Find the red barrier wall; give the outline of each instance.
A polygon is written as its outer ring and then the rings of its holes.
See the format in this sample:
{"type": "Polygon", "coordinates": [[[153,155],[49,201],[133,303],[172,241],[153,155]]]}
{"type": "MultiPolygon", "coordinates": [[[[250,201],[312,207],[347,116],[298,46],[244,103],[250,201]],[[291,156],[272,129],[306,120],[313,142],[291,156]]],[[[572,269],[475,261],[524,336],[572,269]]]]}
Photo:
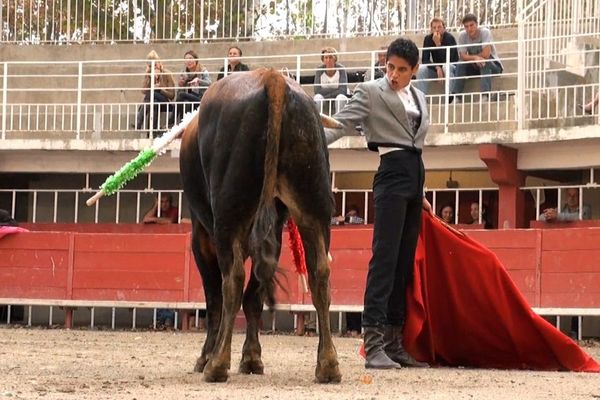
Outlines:
{"type": "MultiPolygon", "coordinates": [[[[99,300],[203,302],[204,298],[201,282],[191,252],[191,235],[187,233],[144,234],[126,233],[30,232],[11,235],[0,240],[0,298],[29,298],[99,300]]],[[[600,228],[572,228],[574,229],[484,230],[468,231],[468,235],[490,248],[505,266],[532,306],[541,307],[600,307],[600,228]]],[[[346,226],[332,229],[331,251],[333,258],[331,265],[331,305],[361,305],[371,250],[372,226],[346,226]]],[[[311,304],[310,295],[302,293],[287,244],[288,238],[285,232],[282,252],[280,280],[287,289],[277,291],[278,302],[284,304],[311,304]]],[[[117,231],[120,225],[114,225],[110,229],[117,231]]]]}

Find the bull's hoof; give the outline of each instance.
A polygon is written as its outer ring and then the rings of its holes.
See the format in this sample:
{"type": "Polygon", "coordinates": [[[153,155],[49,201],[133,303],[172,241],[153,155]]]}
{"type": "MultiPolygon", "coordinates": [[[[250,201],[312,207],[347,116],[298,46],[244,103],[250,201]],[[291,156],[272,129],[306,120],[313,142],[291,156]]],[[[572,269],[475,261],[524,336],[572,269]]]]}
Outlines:
{"type": "Polygon", "coordinates": [[[211,359],[205,366],[204,371],[204,380],[207,382],[226,382],[228,378],[228,369],[225,365],[215,366],[214,365],[211,359]]]}
{"type": "Polygon", "coordinates": [[[337,360],[332,361],[319,363],[317,366],[315,373],[317,383],[340,383],[342,376],[340,372],[337,360]]]}
{"type": "Polygon", "coordinates": [[[194,369],[194,372],[202,373],[208,361],[207,357],[201,356],[197,359],[194,369]]]}
{"type": "Polygon", "coordinates": [[[250,359],[252,358],[243,358],[240,363],[239,368],[239,372],[243,374],[256,374],[260,375],[264,374],[264,366],[260,358],[250,359]]]}

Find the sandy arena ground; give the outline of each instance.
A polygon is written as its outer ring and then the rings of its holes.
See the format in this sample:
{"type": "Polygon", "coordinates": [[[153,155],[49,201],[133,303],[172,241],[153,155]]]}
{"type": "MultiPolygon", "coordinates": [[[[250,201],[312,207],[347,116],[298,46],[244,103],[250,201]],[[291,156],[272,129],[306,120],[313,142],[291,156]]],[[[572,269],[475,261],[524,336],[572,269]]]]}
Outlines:
{"type": "MultiPolygon", "coordinates": [[[[175,399],[373,399],[570,399],[600,399],[600,374],[462,369],[458,368],[406,369],[395,371],[366,372],[357,353],[359,339],[335,338],[343,376],[342,384],[322,385],[314,383],[317,338],[280,335],[262,335],[265,376],[246,376],[237,373],[243,336],[234,334],[232,362],[235,368],[226,384],[209,384],[204,382],[201,374],[193,373],[192,369],[204,337],[204,333],[96,331],[30,329],[1,327],[0,332],[0,399],[175,399]]],[[[585,350],[600,360],[600,343],[588,343],[585,350]]]]}

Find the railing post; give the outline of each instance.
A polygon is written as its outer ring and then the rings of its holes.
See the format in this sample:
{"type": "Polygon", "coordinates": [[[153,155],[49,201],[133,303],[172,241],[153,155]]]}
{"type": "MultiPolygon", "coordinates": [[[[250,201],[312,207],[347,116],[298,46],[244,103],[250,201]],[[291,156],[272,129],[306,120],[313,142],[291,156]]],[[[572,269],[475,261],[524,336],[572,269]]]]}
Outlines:
{"type": "MultiPolygon", "coordinates": [[[[0,42],[2,42],[3,30],[3,3],[4,2],[0,1],[0,42]]],[[[7,41],[8,43],[8,40],[7,41]]]]}
{"type": "Polygon", "coordinates": [[[204,0],[200,1],[200,19],[199,23],[200,35],[200,40],[203,41],[204,39],[204,22],[205,24],[204,17],[204,0]]]}
{"type": "Polygon", "coordinates": [[[7,98],[8,76],[8,63],[5,61],[3,71],[3,79],[2,102],[2,140],[6,139],[6,133],[7,111],[7,98]]]}
{"type": "Polygon", "coordinates": [[[77,106],[76,135],[76,139],[80,139],[81,130],[81,126],[82,96],[82,92],[83,70],[83,63],[81,60],[78,64],[78,77],[77,100],[77,106]]]}
{"type": "Polygon", "coordinates": [[[370,75],[371,79],[369,80],[374,80],[375,78],[375,67],[376,53],[377,52],[374,51],[370,52],[370,63],[369,67],[370,75]]]}
{"type": "Polygon", "coordinates": [[[302,56],[298,55],[296,57],[296,81],[299,85],[301,81],[301,57],[302,56]]]}
{"type": "Polygon", "coordinates": [[[517,62],[518,66],[517,71],[517,98],[515,103],[517,119],[517,130],[520,131],[524,129],[525,101],[525,85],[526,73],[525,69],[526,67],[525,54],[526,50],[525,35],[525,18],[523,6],[523,0],[519,0],[518,3],[517,19],[518,27],[518,58],[517,62]]]}
{"type": "Polygon", "coordinates": [[[67,4],[67,43],[70,43],[71,37],[71,1],[68,1],[67,4]]]}
{"type": "MultiPolygon", "coordinates": [[[[154,114],[154,103],[155,77],[155,64],[156,60],[153,59],[151,62],[150,81],[150,101],[149,120],[149,124],[150,138],[152,139],[154,136],[154,128],[153,130],[154,122],[154,118],[156,117],[154,114]]],[[[145,105],[142,106],[145,107],[145,105]]]]}
{"type": "MultiPolygon", "coordinates": [[[[451,47],[446,47],[445,51],[446,53],[445,73],[444,88],[444,129],[444,133],[447,134],[449,129],[449,106],[450,84],[450,70],[451,66],[450,61],[451,47]]],[[[451,77],[454,78],[454,76],[451,77]]]]}

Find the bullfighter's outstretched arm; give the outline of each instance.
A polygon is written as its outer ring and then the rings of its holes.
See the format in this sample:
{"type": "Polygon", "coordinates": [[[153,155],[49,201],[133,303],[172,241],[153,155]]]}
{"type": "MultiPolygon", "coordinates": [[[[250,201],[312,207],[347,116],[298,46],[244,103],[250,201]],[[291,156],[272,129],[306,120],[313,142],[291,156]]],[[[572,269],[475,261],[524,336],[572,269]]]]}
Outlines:
{"type": "Polygon", "coordinates": [[[341,111],[334,115],[334,118],[343,125],[343,129],[334,129],[326,128],[325,133],[327,144],[330,144],[344,136],[355,136],[360,134],[356,127],[369,118],[370,110],[371,112],[370,105],[369,93],[363,85],[358,85],[356,88],[352,97],[341,111]]]}

